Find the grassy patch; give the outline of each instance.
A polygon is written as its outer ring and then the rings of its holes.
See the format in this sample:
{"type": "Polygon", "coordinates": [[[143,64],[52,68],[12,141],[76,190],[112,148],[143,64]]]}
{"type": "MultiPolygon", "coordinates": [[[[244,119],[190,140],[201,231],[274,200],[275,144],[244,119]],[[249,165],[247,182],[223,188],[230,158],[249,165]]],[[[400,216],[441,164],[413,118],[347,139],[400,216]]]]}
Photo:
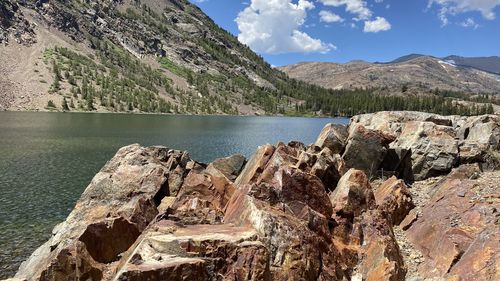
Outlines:
{"type": "Polygon", "coordinates": [[[161,57],[163,58],[159,58],[158,61],[164,68],[175,74],[183,77],[187,79],[190,74],[192,75],[192,71],[186,68],[179,66],[169,59],[165,57],[161,57]]]}

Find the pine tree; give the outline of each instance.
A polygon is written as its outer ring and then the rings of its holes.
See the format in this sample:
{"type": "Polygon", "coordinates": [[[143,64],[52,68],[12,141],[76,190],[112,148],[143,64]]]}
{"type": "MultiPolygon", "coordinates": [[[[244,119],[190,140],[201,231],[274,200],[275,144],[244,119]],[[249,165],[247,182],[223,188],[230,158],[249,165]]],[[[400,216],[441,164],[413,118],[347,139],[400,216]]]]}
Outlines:
{"type": "Polygon", "coordinates": [[[64,99],[63,97],[62,104],[62,109],[65,111],[69,111],[69,107],[67,102],[65,97],[64,99]]]}

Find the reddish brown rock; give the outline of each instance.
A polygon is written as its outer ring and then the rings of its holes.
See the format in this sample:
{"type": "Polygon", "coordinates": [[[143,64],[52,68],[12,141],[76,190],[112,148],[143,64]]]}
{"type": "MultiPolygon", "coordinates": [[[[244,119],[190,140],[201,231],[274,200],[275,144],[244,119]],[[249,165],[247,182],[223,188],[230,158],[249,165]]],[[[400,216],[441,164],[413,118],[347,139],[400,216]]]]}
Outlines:
{"type": "Polygon", "coordinates": [[[187,161],[187,154],[180,153],[163,147],[154,147],[144,148],[137,145],[132,145],[123,148],[118,151],[114,158],[109,161],[93,179],[76,204],[75,208],[64,222],[54,228],[52,238],[34,252],[32,256],[22,264],[16,276],[20,278],[24,277],[32,280],[73,280],[71,276],[83,276],[87,274],[94,276],[108,262],[118,259],[120,254],[128,248],[134,241],[136,236],[145,229],[158,213],[157,207],[160,203],[163,197],[169,194],[167,181],[170,172],[183,162],[187,161]],[[75,272],[74,260],[86,268],[75,272]],[[70,276],[65,279],[60,276],[70,276]]]}
{"type": "Polygon", "coordinates": [[[403,259],[400,253],[399,248],[393,233],[391,224],[379,210],[369,210],[360,217],[360,222],[364,239],[360,251],[360,263],[358,264],[356,272],[353,277],[361,277],[358,279],[368,281],[387,280],[394,281],[405,280],[406,269],[403,263],[403,259]]]}
{"type": "Polygon", "coordinates": [[[360,125],[358,125],[352,129],[347,140],[347,145],[342,157],[347,167],[362,170],[370,177],[376,176],[380,166],[383,161],[388,149],[390,143],[396,140],[394,136],[383,132],[367,129],[360,125]]]}
{"type": "Polygon", "coordinates": [[[399,180],[395,177],[391,177],[380,186],[375,193],[376,202],[379,207],[390,219],[393,225],[399,225],[401,222],[415,206],[412,200],[411,194],[408,189],[405,183],[401,180],[399,180]]]}
{"type": "Polygon", "coordinates": [[[268,253],[263,244],[257,240],[257,233],[250,227],[237,227],[226,225],[203,225],[183,226],[170,221],[160,221],[152,226],[141,236],[134,249],[130,250],[117,268],[113,278],[117,280],[148,280],[152,281],[171,280],[214,280],[220,278],[224,280],[265,280],[269,276],[268,253]]]}
{"type": "Polygon", "coordinates": [[[498,232],[498,204],[498,195],[495,190],[491,190],[475,180],[480,172],[478,165],[463,165],[434,186],[435,193],[430,200],[423,208],[421,214],[406,232],[410,241],[421,251],[425,258],[425,262],[420,265],[418,272],[423,278],[448,278],[455,277],[461,280],[494,280],[497,273],[491,271],[493,267],[492,260],[499,255],[500,243],[498,239],[491,243],[483,243],[486,237],[494,237],[483,233],[498,232]],[[482,265],[489,265],[482,271],[473,272],[473,268],[478,268],[482,265]],[[467,276],[476,276],[472,279],[464,278],[467,276]]]}
{"type": "Polygon", "coordinates": [[[358,216],[368,209],[373,207],[375,204],[375,199],[366,175],[363,171],[352,169],[350,169],[340,180],[335,190],[329,196],[335,213],[342,217],[346,217],[353,218],[358,216]]]}
{"type": "Polygon", "coordinates": [[[252,157],[247,163],[236,180],[234,185],[239,186],[256,180],[259,175],[261,174],[264,169],[270,158],[273,154],[275,150],[275,147],[269,144],[267,144],[258,148],[254,155],[252,157]]]}
{"type": "Polygon", "coordinates": [[[498,229],[489,229],[481,232],[474,240],[458,261],[452,268],[447,277],[448,280],[500,280],[500,262],[499,255],[500,233],[498,229]]]}
{"type": "Polygon", "coordinates": [[[225,207],[235,190],[234,185],[223,175],[217,172],[210,173],[207,167],[207,170],[192,170],[184,180],[183,184],[173,204],[168,212],[171,219],[176,219],[185,224],[213,224],[222,222],[225,207]]]}
{"type": "Polygon", "coordinates": [[[333,212],[324,187],[318,178],[292,167],[283,166],[278,169],[273,178],[263,177],[261,181],[240,186],[228,205],[224,222],[239,225],[251,225],[264,238],[270,254],[271,280],[316,280],[321,276],[341,276],[345,274],[336,260],[332,258],[332,265],[328,268],[324,268],[322,260],[324,256],[337,256],[336,248],[329,248],[330,240],[328,218],[333,212]]]}

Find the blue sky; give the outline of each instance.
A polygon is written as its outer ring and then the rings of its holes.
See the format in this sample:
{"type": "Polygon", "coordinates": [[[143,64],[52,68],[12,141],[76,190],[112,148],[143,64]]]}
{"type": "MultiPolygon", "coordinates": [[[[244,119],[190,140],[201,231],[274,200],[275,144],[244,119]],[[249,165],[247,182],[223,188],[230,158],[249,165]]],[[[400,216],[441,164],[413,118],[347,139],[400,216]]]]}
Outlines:
{"type": "Polygon", "coordinates": [[[407,54],[416,53],[432,55],[440,57],[452,54],[464,56],[483,56],[500,55],[500,0],[191,0],[222,27],[238,37],[240,41],[248,45],[273,65],[278,66],[304,61],[348,62],[352,60],[381,61],[388,61],[407,54]]]}

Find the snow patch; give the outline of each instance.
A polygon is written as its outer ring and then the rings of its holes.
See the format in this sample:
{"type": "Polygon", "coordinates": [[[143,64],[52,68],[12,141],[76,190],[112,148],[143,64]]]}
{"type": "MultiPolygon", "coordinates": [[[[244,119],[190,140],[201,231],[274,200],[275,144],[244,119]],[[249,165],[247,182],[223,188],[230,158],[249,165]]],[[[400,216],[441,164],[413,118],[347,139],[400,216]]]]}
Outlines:
{"type": "Polygon", "coordinates": [[[444,61],[440,60],[438,62],[440,63],[442,67],[446,69],[445,65],[446,66],[450,66],[456,68],[455,61],[451,60],[444,61]]]}

